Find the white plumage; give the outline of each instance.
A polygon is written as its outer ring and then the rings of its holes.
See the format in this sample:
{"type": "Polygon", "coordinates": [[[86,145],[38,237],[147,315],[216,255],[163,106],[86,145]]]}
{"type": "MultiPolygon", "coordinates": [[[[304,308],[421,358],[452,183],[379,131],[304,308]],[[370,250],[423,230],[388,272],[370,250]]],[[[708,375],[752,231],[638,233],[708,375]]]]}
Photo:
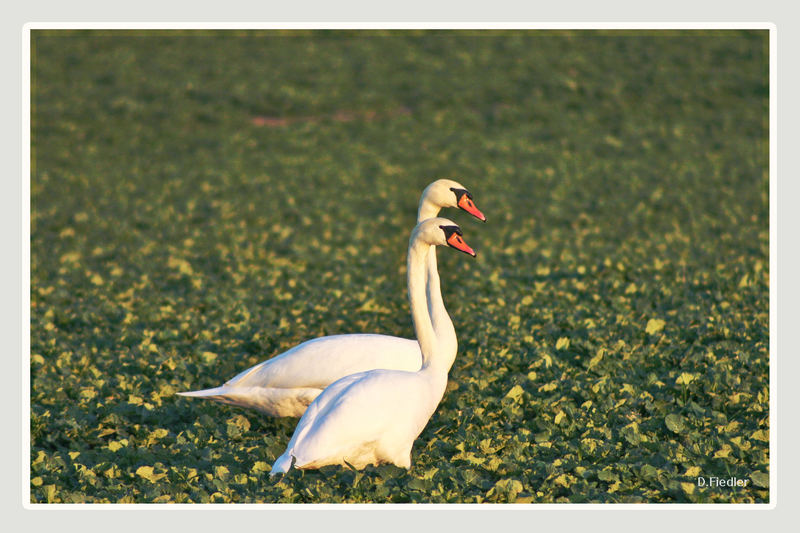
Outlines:
{"type": "MultiPolygon", "coordinates": [[[[412,371],[419,370],[422,360],[419,345],[416,340],[377,334],[347,334],[316,338],[298,345],[279,355],[245,370],[221,386],[209,389],[177,393],[183,396],[204,398],[241,407],[256,409],[272,416],[301,416],[310,403],[329,385],[343,376],[378,368],[412,371]]],[[[423,191],[418,212],[418,221],[435,217],[442,207],[459,207],[480,219],[486,220],[462,185],[452,180],[441,179],[433,182],[423,191]]],[[[432,245],[423,279],[427,280],[428,305],[435,332],[441,344],[455,353],[457,346],[455,331],[442,302],[435,249],[432,245]]]]}
{"type": "Polygon", "coordinates": [[[462,240],[455,224],[445,218],[432,218],[419,223],[413,231],[408,252],[408,287],[412,318],[422,357],[422,365],[418,371],[376,369],[343,377],[326,388],[310,405],[299,422],[285,452],[273,464],[271,475],[287,472],[292,466],[303,469],[335,464],[347,464],[359,469],[369,464],[390,463],[406,468],[411,466],[411,447],[440,402],[446,389],[447,375],[456,355],[456,345],[438,342],[426,304],[425,268],[432,246],[446,244],[473,255],[473,251],[462,240]]]}

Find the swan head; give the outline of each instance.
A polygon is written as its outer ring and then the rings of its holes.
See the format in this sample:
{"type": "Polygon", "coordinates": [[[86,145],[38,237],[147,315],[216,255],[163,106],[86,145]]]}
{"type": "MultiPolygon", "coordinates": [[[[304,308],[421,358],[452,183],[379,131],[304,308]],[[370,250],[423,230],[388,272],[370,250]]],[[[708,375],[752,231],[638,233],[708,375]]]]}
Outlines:
{"type": "Polygon", "coordinates": [[[458,225],[449,219],[439,217],[435,217],[422,221],[417,225],[412,233],[410,241],[412,246],[416,243],[421,243],[427,245],[432,245],[447,246],[463,252],[475,257],[476,253],[466,242],[463,237],[462,231],[458,225]]]}
{"type": "Polygon", "coordinates": [[[465,211],[482,221],[486,222],[486,217],[477,207],[470,192],[462,185],[454,180],[446,179],[439,179],[429,184],[425,189],[422,194],[420,205],[420,219],[429,218],[438,214],[440,209],[448,207],[456,207],[465,211]],[[423,213],[423,209],[431,211],[429,213],[423,213]]]}

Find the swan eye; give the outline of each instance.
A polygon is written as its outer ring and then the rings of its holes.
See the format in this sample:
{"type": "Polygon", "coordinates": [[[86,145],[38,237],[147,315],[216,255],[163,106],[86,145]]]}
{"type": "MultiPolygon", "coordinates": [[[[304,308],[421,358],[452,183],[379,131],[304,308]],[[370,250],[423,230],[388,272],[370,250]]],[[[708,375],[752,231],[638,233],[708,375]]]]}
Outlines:
{"type": "Polygon", "coordinates": [[[464,199],[464,197],[468,197],[470,196],[467,190],[454,188],[451,187],[450,189],[455,195],[457,203],[461,203],[462,199],[464,199]]]}

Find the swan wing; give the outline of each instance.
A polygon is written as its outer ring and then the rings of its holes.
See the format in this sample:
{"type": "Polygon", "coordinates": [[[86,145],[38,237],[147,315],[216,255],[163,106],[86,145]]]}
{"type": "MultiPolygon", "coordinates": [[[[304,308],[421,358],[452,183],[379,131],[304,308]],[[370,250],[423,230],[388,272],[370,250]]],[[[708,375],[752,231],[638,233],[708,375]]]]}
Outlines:
{"type": "Polygon", "coordinates": [[[418,370],[421,365],[421,353],[417,342],[409,339],[375,334],[354,334],[323,337],[307,341],[273,358],[258,364],[242,372],[221,386],[209,389],[177,393],[183,396],[204,398],[245,408],[256,409],[272,416],[300,417],[309,405],[328,385],[345,376],[377,368],[408,370],[418,370]]]}
{"type": "Polygon", "coordinates": [[[360,372],[379,368],[413,371],[419,370],[421,363],[421,352],[416,340],[377,334],[350,334],[321,337],[304,342],[277,356],[252,367],[239,374],[227,382],[226,386],[286,388],[316,388],[323,389],[340,378],[360,372]]]}
{"type": "Polygon", "coordinates": [[[340,379],[325,390],[309,407],[298,425],[286,451],[296,459],[297,467],[323,462],[338,462],[379,441],[406,442],[409,447],[418,434],[417,427],[424,427],[429,415],[419,412],[413,404],[421,382],[413,372],[382,370],[373,370],[340,379]],[[414,419],[424,417],[420,425],[414,419]]]}

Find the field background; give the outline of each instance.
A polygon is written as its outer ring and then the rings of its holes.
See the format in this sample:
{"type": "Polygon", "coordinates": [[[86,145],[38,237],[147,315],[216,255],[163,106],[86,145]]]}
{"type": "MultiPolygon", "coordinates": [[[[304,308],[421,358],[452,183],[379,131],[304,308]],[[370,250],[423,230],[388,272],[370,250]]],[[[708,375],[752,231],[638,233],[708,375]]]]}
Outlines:
{"type": "Polygon", "coordinates": [[[767,502],[768,495],[768,35],[766,31],[665,32],[32,32],[31,325],[31,502],[767,502]],[[385,465],[357,473],[336,467],[268,479],[269,467],[289,441],[296,419],[271,420],[257,413],[175,396],[174,392],[218,385],[238,372],[313,336],[370,331],[413,337],[405,290],[405,252],[420,192],[439,176],[457,179],[469,188],[489,221],[484,225],[461,212],[442,212],[460,224],[478,259],[442,249],[439,254],[444,296],[461,342],[446,396],[413,448],[411,471],[385,465]],[[697,475],[750,479],[746,489],[697,489],[697,475]]]}

